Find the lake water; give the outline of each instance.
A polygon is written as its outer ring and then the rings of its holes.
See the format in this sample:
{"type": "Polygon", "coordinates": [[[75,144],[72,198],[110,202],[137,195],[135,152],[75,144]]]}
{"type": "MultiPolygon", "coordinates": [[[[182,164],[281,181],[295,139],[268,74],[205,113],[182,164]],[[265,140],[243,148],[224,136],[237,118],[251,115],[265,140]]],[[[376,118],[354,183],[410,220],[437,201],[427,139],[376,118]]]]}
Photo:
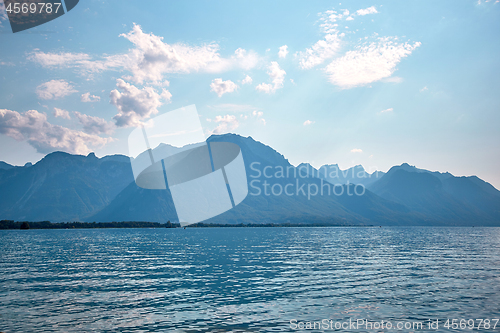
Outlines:
{"type": "MultiPolygon", "coordinates": [[[[364,319],[374,322],[390,321],[391,325],[424,322],[424,329],[402,329],[409,332],[427,331],[428,320],[439,320],[437,332],[470,331],[444,328],[446,319],[491,319],[491,329],[479,328],[474,331],[500,331],[500,324],[493,330],[494,318],[500,318],[500,228],[476,228],[386,227],[380,228],[238,228],[186,229],[120,229],[0,231],[0,332],[283,332],[306,331],[308,321],[324,321],[332,324],[328,329],[315,331],[335,331],[335,324],[364,319]]],[[[391,331],[363,326],[350,330],[356,332],[391,331]]]]}

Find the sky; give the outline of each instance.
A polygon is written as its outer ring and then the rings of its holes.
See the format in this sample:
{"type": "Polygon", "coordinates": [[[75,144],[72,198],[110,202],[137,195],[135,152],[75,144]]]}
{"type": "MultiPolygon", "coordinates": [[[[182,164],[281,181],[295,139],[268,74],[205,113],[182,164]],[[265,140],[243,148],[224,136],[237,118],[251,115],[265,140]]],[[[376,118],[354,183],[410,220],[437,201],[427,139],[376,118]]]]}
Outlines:
{"type": "Polygon", "coordinates": [[[149,119],[184,106],[195,104],[206,136],[231,132],[251,137],[274,148],[295,165],[306,161],[316,167],[338,163],[342,170],[361,163],[367,170],[387,171],[391,166],[407,163],[421,168],[464,176],[476,175],[500,189],[500,4],[498,0],[404,1],[175,1],[82,0],[73,10],[50,22],[22,32],[13,33],[0,0],[0,160],[16,165],[36,162],[48,153],[58,151],[87,155],[94,151],[98,157],[113,154],[128,154],[127,138],[134,128],[149,119]]]}

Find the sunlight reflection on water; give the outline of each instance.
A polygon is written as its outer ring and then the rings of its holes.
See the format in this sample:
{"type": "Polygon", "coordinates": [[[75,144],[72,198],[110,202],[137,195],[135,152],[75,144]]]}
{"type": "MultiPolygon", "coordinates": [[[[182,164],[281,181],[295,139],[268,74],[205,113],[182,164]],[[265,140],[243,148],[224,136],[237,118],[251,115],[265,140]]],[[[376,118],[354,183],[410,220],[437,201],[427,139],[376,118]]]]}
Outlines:
{"type": "Polygon", "coordinates": [[[332,319],[337,321],[353,318],[376,320],[471,318],[495,318],[500,312],[500,228],[400,228],[223,228],[199,229],[126,229],[0,231],[0,331],[13,332],[43,331],[64,332],[112,331],[131,332],[167,331],[187,332],[290,332],[290,319],[306,321],[332,319]]]}

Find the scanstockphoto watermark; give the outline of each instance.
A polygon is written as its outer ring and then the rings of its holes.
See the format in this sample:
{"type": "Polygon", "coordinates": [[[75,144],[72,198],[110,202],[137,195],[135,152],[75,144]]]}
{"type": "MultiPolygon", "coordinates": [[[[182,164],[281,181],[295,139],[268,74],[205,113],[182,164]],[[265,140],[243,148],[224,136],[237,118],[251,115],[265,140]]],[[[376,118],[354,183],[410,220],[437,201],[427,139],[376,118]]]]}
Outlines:
{"type": "MultiPolygon", "coordinates": [[[[292,166],[264,166],[259,162],[254,162],[250,164],[250,190],[249,194],[253,196],[279,196],[283,195],[290,196],[306,196],[309,201],[312,197],[321,196],[341,196],[345,195],[350,196],[361,196],[365,194],[366,190],[365,186],[362,182],[367,179],[378,178],[380,174],[376,171],[370,174],[361,167],[357,170],[353,168],[343,171],[339,169],[337,165],[324,166],[317,170],[308,165],[296,167],[292,166]]],[[[377,169],[373,167],[369,169],[377,169]]]]}
{"type": "Polygon", "coordinates": [[[434,321],[430,320],[426,321],[411,321],[405,320],[395,321],[381,320],[355,319],[349,318],[348,320],[338,321],[330,319],[325,319],[317,321],[302,321],[295,319],[291,319],[289,322],[290,329],[294,331],[306,331],[310,330],[319,331],[343,331],[372,330],[376,331],[385,330],[407,330],[411,331],[424,330],[438,330],[438,320],[434,321]]]}
{"type": "Polygon", "coordinates": [[[394,330],[415,332],[420,330],[425,331],[450,330],[450,331],[465,330],[472,331],[470,330],[485,331],[496,330],[500,319],[498,318],[449,318],[443,319],[411,320],[377,320],[349,318],[344,320],[338,321],[330,319],[326,319],[315,321],[303,321],[296,319],[289,320],[289,328],[293,331],[355,331],[359,330],[368,331],[394,330]]]}

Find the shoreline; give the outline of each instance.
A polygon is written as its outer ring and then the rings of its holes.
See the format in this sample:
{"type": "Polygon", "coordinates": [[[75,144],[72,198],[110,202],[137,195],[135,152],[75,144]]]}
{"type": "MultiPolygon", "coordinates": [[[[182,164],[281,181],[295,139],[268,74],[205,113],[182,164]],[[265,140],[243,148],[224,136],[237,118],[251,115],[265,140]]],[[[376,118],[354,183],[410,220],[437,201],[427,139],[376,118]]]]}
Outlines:
{"type": "MultiPolygon", "coordinates": [[[[55,229],[109,229],[132,228],[182,228],[179,223],[173,223],[169,222],[165,223],[153,222],[129,221],[123,222],[52,222],[48,221],[34,222],[26,221],[0,220],[0,230],[55,229]]],[[[323,223],[292,223],[287,222],[283,223],[250,223],[228,224],[206,223],[197,223],[185,227],[188,228],[226,228],[230,227],[235,228],[274,227],[376,227],[372,225],[347,225],[323,223]]]]}

